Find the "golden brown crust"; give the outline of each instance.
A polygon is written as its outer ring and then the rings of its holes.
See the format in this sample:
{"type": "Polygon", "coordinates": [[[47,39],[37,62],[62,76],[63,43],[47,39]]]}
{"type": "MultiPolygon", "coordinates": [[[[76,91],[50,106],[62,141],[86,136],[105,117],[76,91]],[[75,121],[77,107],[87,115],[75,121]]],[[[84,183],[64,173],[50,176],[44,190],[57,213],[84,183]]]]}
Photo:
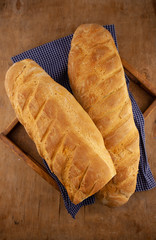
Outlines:
{"type": "Polygon", "coordinates": [[[71,48],[68,61],[68,73],[71,87],[76,98],[83,107],[88,113],[102,134],[107,149],[111,156],[117,171],[116,176],[101,190],[96,195],[101,201],[108,206],[118,206],[124,204],[135,191],[138,166],[140,156],[139,149],[139,135],[134,122],[131,103],[128,93],[124,75],[124,72],[120,58],[111,35],[106,29],[99,25],[95,24],[85,24],[78,27],[74,34],[71,44],[71,48]]]}
{"type": "Polygon", "coordinates": [[[6,91],[9,98],[19,120],[24,126],[29,135],[35,143],[39,153],[47,162],[50,168],[57,176],[66,188],[72,202],[76,204],[80,202],[89,196],[95,193],[103,187],[115,174],[115,169],[110,156],[104,145],[102,136],[88,115],[69,92],[64,88],[58,84],[37,64],[33,60],[26,59],[13,65],[8,71],[6,75],[5,84],[6,91]]]}

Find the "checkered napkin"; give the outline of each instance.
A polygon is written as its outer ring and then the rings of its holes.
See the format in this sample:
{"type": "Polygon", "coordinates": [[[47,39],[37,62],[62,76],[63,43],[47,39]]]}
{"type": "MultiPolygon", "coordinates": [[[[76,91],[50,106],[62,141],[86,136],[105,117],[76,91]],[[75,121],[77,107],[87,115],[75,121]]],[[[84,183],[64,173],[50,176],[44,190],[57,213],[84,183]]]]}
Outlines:
{"type": "MultiPolygon", "coordinates": [[[[67,71],[68,56],[71,42],[73,35],[70,35],[65,37],[48,43],[32,49],[22,53],[16,56],[12,57],[13,62],[15,62],[28,58],[32,59],[40,65],[54,80],[66,88],[70,92],[72,93],[69,83],[67,71]]],[[[129,95],[132,103],[133,112],[135,123],[140,135],[140,154],[141,152],[139,167],[139,171],[137,179],[136,191],[145,191],[155,187],[156,183],[153,177],[148,163],[147,158],[145,147],[144,119],[142,114],[133,97],[129,91],[129,95]]],[[[65,206],[69,214],[74,218],[77,213],[82,206],[92,204],[95,202],[95,198],[96,197],[92,196],[86,199],[82,202],[75,206],[70,200],[66,190],[55,175],[55,174],[51,172],[45,160],[43,160],[48,171],[52,178],[54,178],[58,185],[61,193],[64,200],[65,206]]],[[[114,25],[106,25],[105,28],[110,31],[117,47],[117,42],[114,25]]],[[[126,83],[129,88],[129,78],[125,75],[126,83]]]]}

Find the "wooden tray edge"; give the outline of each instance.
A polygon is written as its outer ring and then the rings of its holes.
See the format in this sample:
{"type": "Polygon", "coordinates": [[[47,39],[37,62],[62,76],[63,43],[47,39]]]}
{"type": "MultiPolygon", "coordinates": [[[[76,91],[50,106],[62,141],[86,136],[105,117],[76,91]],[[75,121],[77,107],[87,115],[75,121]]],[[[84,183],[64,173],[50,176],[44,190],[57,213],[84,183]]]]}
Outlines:
{"type": "Polygon", "coordinates": [[[17,124],[19,122],[17,118],[14,118],[11,122],[11,124],[10,122],[6,129],[1,133],[6,136],[17,124]]]}
{"type": "Polygon", "coordinates": [[[124,68],[127,70],[126,73],[131,79],[135,81],[138,80],[140,83],[142,88],[143,88],[149,93],[153,96],[156,97],[156,87],[154,86],[153,85],[150,81],[146,79],[146,77],[136,70],[133,66],[128,63],[125,59],[121,58],[122,63],[124,68]]]}
{"type": "Polygon", "coordinates": [[[146,110],[143,114],[145,120],[147,117],[149,117],[149,115],[153,112],[156,107],[156,98],[152,103],[146,110]]]}
{"type": "Polygon", "coordinates": [[[0,138],[2,141],[4,143],[19,157],[25,161],[28,166],[29,166],[45,180],[50,184],[57,190],[59,191],[59,188],[57,184],[53,178],[49,175],[42,165],[38,163],[35,159],[32,158],[32,156],[26,154],[19,148],[6,136],[2,133],[0,134],[0,138]]]}

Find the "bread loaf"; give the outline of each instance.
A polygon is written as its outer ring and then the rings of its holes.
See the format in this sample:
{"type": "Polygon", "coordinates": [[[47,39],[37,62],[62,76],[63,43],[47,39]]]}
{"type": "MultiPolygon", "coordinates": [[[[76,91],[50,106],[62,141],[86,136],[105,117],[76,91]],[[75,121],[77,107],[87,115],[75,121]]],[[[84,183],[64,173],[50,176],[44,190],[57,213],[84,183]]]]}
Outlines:
{"type": "Polygon", "coordinates": [[[31,60],[27,59],[16,63],[7,71],[5,82],[5,86],[7,94],[19,120],[23,125],[29,135],[33,140],[41,157],[45,159],[51,170],[58,178],[65,187],[72,202],[76,204],[100,190],[116,173],[113,163],[109,154],[105,148],[102,136],[88,115],[70,93],[64,88],[53,80],[38,64],[31,60]]]}
{"type": "Polygon", "coordinates": [[[127,89],[123,67],[112,37],[110,33],[106,29],[99,25],[93,24],[85,24],[78,27],[74,34],[71,44],[71,48],[68,61],[68,73],[71,87],[75,97],[87,112],[90,116],[102,134],[106,147],[110,154],[114,163],[117,173],[115,177],[101,190],[96,195],[103,203],[109,206],[119,206],[127,202],[130,196],[135,192],[139,159],[140,159],[139,146],[139,134],[134,122],[131,103],[127,89]]]}

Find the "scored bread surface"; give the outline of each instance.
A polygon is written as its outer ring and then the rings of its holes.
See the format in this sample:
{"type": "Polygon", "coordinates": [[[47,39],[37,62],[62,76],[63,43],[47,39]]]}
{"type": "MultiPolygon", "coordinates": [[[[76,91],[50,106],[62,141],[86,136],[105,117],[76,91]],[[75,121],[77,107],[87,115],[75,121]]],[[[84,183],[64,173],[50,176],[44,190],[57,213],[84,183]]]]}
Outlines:
{"type": "Polygon", "coordinates": [[[100,133],[88,115],[70,93],[64,88],[53,80],[38,64],[31,60],[27,59],[14,64],[8,71],[6,75],[5,84],[6,91],[9,98],[19,120],[24,126],[27,132],[34,142],[40,155],[46,160],[48,165],[65,187],[72,202],[76,204],[95,193],[99,190],[114,176],[116,172],[110,156],[104,145],[103,139],[100,133]]]}
{"type": "Polygon", "coordinates": [[[97,198],[101,200],[105,204],[109,206],[118,206],[124,204],[135,191],[140,154],[139,149],[139,134],[134,122],[131,103],[127,89],[123,67],[117,50],[111,35],[104,27],[96,24],[85,24],[78,27],[74,34],[71,45],[68,62],[68,73],[71,87],[75,97],[90,116],[100,131],[103,137],[105,145],[111,156],[117,171],[116,176],[96,194],[97,198]]]}

